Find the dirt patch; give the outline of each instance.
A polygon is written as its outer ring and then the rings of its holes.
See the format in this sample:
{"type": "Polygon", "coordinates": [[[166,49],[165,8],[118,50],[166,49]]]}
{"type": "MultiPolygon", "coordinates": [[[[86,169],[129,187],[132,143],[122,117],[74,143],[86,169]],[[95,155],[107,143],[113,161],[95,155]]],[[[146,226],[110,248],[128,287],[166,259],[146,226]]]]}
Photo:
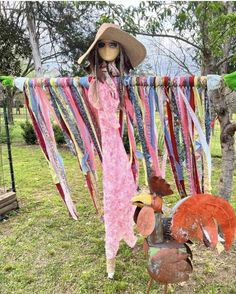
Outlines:
{"type": "Polygon", "coordinates": [[[197,293],[212,294],[219,293],[236,294],[236,242],[230,252],[226,252],[224,251],[219,254],[216,250],[212,250],[202,245],[192,245],[193,257],[193,265],[194,269],[193,273],[188,281],[184,283],[178,285],[170,286],[169,293],[179,293],[183,294],[197,293]]]}

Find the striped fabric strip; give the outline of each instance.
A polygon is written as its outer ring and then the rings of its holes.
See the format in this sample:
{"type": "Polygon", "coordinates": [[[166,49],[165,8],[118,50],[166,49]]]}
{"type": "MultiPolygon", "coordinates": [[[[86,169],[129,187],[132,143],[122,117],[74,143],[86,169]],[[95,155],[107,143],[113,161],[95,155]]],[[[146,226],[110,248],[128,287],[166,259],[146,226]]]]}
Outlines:
{"type": "MultiPolygon", "coordinates": [[[[186,157],[180,158],[180,141],[183,137],[182,129],[180,121],[180,116],[179,112],[177,108],[176,100],[176,96],[174,94],[171,89],[165,89],[166,99],[166,112],[167,116],[166,120],[166,128],[168,131],[168,137],[166,133],[166,138],[170,137],[169,140],[169,150],[172,150],[172,159],[171,163],[176,185],[181,197],[185,197],[187,195],[185,189],[183,171],[183,167],[182,163],[186,157]],[[181,132],[181,137],[179,136],[181,132]]],[[[184,145],[181,141],[182,146],[182,150],[185,151],[184,145]]]]}
{"type": "Polygon", "coordinates": [[[75,124],[80,132],[81,138],[82,143],[83,141],[83,148],[84,158],[83,156],[81,167],[85,166],[86,167],[86,174],[89,169],[89,166],[87,169],[87,165],[89,165],[92,171],[96,170],[95,169],[95,162],[94,155],[93,144],[91,144],[91,140],[89,135],[88,128],[82,118],[75,102],[73,99],[72,94],[67,84],[67,80],[65,77],[61,83],[58,83],[58,88],[60,92],[61,96],[64,101],[60,100],[64,105],[68,105],[72,115],[75,121],[75,124]]]}

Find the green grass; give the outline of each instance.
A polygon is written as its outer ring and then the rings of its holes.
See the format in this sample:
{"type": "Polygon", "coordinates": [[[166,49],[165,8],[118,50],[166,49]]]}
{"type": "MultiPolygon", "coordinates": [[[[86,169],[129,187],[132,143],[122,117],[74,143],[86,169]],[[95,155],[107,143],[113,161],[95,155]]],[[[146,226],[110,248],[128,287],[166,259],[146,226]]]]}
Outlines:
{"type": "MultiPolygon", "coordinates": [[[[106,278],[105,267],[104,240],[104,227],[94,211],[87,189],[84,185],[84,179],[79,170],[76,159],[65,149],[61,149],[67,173],[72,196],[79,213],[79,220],[75,221],[71,219],[52,182],[48,167],[43,155],[38,146],[25,146],[20,135],[19,122],[25,118],[18,117],[13,130],[15,134],[12,150],[16,182],[16,187],[20,208],[19,213],[13,212],[8,220],[0,223],[0,293],[9,294],[24,294],[33,293],[42,294],[113,293],[145,293],[148,277],[145,267],[145,261],[142,250],[142,240],[141,236],[138,241],[138,250],[132,251],[126,244],[122,243],[118,254],[115,281],[110,281],[106,278]]],[[[212,263],[212,258],[207,251],[203,261],[195,260],[195,273],[186,285],[174,285],[169,289],[173,293],[216,293],[220,294],[236,293],[235,275],[217,279],[223,268],[221,259],[217,264],[212,263]]],[[[218,182],[220,175],[220,158],[216,157],[213,161],[213,193],[217,193],[218,182]]],[[[6,147],[3,146],[5,177],[9,182],[6,154],[6,147]]],[[[150,293],[161,293],[161,287],[155,282],[150,293]]],[[[169,169],[167,177],[173,185],[173,179],[169,169]]],[[[235,195],[232,200],[236,210],[236,200],[235,195]]],[[[174,202],[179,198],[175,195],[170,202],[174,202]]],[[[233,179],[236,184],[236,172],[233,179]]],[[[236,188],[234,184],[234,196],[236,193],[236,188]]],[[[232,267],[236,261],[232,260],[232,267]]],[[[101,186],[101,175],[99,174],[100,182],[101,186]]],[[[142,182],[144,182],[142,170],[142,182]]]]}
{"type": "Polygon", "coordinates": [[[105,276],[104,241],[104,229],[92,206],[82,175],[78,173],[77,161],[67,152],[63,152],[65,164],[69,168],[68,173],[72,194],[79,212],[80,216],[78,221],[73,221],[69,216],[52,183],[47,165],[40,150],[36,147],[16,146],[13,150],[17,193],[21,208],[18,215],[13,214],[9,220],[0,224],[0,251],[0,293],[110,293],[118,293],[126,288],[133,289],[134,294],[139,288],[137,279],[133,279],[133,275],[129,268],[138,272],[144,271],[142,281],[146,284],[147,275],[143,266],[138,265],[143,259],[141,251],[136,261],[126,245],[122,244],[118,259],[116,280],[112,282],[108,281],[105,276]]]}

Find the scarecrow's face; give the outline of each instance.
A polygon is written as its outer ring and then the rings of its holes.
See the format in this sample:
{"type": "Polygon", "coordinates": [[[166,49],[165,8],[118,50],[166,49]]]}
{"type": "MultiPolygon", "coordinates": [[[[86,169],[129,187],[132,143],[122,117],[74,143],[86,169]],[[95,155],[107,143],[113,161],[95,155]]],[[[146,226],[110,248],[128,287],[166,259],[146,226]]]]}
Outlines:
{"type": "Polygon", "coordinates": [[[110,40],[99,40],[97,44],[98,52],[99,56],[104,60],[108,62],[114,61],[119,54],[120,51],[120,47],[118,43],[114,41],[110,40]]]}

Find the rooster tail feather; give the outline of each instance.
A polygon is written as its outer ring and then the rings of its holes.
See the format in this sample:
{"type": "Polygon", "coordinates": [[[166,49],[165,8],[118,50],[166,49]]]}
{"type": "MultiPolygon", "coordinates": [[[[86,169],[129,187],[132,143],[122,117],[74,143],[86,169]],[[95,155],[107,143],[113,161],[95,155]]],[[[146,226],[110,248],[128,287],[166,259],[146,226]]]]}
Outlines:
{"type": "Polygon", "coordinates": [[[171,229],[172,236],[179,242],[185,242],[189,239],[196,239],[204,242],[206,246],[210,246],[212,248],[216,247],[218,240],[218,229],[220,228],[225,240],[225,244],[224,245],[226,250],[230,249],[234,240],[236,229],[236,220],[235,213],[232,207],[225,199],[208,194],[197,194],[190,197],[180,204],[173,213],[171,229]]]}

